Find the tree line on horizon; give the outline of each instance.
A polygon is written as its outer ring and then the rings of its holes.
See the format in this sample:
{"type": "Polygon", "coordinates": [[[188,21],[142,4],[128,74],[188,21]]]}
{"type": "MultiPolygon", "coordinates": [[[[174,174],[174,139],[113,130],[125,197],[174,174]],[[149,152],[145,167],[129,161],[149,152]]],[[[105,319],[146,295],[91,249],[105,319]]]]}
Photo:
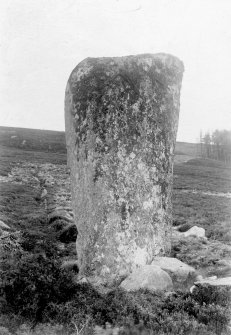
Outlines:
{"type": "Polygon", "coordinates": [[[230,163],[231,161],[231,130],[219,130],[217,129],[211,133],[207,132],[203,134],[201,130],[200,134],[199,151],[200,156],[207,158],[215,159],[221,161],[225,161],[223,162],[230,163]]]}

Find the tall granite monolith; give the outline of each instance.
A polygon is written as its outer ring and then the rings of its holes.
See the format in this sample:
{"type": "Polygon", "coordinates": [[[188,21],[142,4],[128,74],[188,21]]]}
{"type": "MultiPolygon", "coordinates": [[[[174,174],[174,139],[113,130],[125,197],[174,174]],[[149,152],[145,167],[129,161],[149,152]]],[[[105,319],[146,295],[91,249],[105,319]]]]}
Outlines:
{"type": "Polygon", "coordinates": [[[145,54],[133,56],[108,58],[86,58],[72,72],[67,84],[65,100],[66,138],[69,165],[71,173],[72,201],[75,219],[78,230],[77,251],[80,273],[94,282],[110,286],[118,282],[139,266],[151,263],[154,256],[167,254],[170,250],[170,241],[172,214],[172,206],[171,202],[173,155],[176,137],[180,104],[180,93],[183,71],[183,63],[176,57],[166,54],[145,54]]]}

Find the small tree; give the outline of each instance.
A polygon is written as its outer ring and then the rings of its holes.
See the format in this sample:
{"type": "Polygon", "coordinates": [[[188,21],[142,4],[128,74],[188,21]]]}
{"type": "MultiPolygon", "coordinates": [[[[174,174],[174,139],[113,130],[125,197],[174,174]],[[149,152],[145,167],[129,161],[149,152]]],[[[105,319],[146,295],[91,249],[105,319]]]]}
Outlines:
{"type": "Polygon", "coordinates": [[[205,146],[205,154],[207,158],[211,157],[211,137],[209,133],[207,132],[204,137],[203,139],[205,146]]]}

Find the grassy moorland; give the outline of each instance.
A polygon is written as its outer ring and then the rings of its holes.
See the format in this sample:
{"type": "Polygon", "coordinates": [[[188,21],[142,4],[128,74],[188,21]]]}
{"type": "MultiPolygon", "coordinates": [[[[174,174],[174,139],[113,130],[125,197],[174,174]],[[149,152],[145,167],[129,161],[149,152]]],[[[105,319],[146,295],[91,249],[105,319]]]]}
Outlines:
{"type": "MultiPolygon", "coordinates": [[[[102,295],[87,284],[75,284],[76,273],[61,268],[63,263],[75,259],[75,244],[68,235],[61,239],[61,233],[69,227],[65,218],[71,216],[69,172],[66,166],[66,154],[64,133],[50,131],[0,127],[0,220],[11,228],[10,234],[0,230],[1,237],[8,241],[9,245],[0,246],[1,255],[0,284],[0,335],[85,334],[102,334],[107,335],[120,334],[185,334],[192,335],[231,334],[227,328],[229,317],[228,301],[230,292],[225,289],[212,291],[208,288],[195,290],[192,294],[186,288],[171,295],[155,294],[142,290],[135,293],[126,293],[118,289],[102,295]],[[43,197],[44,187],[48,195],[43,197]]],[[[195,267],[200,275],[206,276],[231,277],[231,193],[231,167],[213,160],[198,158],[196,145],[182,142],[176,144],[174,172],[173,205],[173,230],[171,255],[195,267]],[[205,228],[207,240],[193,237],[179,238],[175,231],[184,232],[194,225],[205,228]]]]}

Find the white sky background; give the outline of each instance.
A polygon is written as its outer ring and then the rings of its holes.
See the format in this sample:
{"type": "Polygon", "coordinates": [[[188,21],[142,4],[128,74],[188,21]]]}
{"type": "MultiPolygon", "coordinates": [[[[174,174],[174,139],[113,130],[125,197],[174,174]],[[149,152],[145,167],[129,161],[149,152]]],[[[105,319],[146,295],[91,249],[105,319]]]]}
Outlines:
{"type": "Polygon", "coordinates": [[[231,129],[231,0],[225,0],[34,0],[0,0],[1,31],[0,92],[0,124],[6,126],[60,130],[64,130],[64,95],[66,83],[72,69],[83,59],[87,57],[110,56],[119,56],[132,54],[166,52],[179,57],[184,62],[185,68],[181,96],[181,107],[178,134],[178,141],[194,142],[198,139],[200,130],[231,129]]]}

